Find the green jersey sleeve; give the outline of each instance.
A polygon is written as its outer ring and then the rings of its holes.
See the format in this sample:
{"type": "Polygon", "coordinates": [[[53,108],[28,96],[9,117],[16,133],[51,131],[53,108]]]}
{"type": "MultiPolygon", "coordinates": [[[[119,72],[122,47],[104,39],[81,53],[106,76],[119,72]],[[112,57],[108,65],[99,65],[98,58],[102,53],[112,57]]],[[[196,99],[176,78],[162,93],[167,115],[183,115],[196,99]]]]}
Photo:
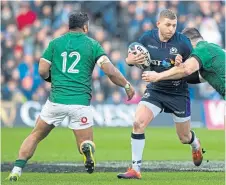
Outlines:
{"type": "Polygon", "coordinates": [[[211,64],[209,61],[213,58],[212,57],[211,53],[210,55],[208,49],[202,45],[200,44],[201,45],[197,45],[197,47],[193,49],[193,50],[190,56],[196,58],[198,60],[200,67],[200,68],[204,66],[208,67],[209,66],[210,68],[211,64]]]}
{"type": "Polygon", "coordinates": [[[95,61],[97,61],[101,56],[106,55],[104,50],[103,47],[98,43],[100,42],[96,42],[95,49],[95,61]]]}
{"type": "Polygon", "coordinates": [[[51,41],[48,46],[45,50],[42,56],[42,58],[46,60],[47,62],[51,64],[53,59],[53,42],[51,41]]]}

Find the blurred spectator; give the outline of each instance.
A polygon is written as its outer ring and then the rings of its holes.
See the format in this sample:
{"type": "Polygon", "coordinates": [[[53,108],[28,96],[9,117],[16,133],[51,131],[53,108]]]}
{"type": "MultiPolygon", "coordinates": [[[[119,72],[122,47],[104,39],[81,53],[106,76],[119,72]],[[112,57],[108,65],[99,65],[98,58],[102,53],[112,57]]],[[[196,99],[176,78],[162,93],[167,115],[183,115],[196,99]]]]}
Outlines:
{"type": "Polygon", "coordinates": [[[30,6],[28,2],[21,2],[19,12],[16,18],[17,22],[18,29],[21,30],[25,27],[29,25],[32,25],[36,19],[36,13],[30,9],[30,6]]]}
{"type": "Polygon", "coordinates": [[[97,92],[93,94],[92,104],[94,105],[99,104],[100,104],[104,103],[105,99],[103,91],[97,91],[97,92]]]}
{"type": "Polygon", "coordinates": [[[222,39],[219,31],[218,26],[216,22],[213,18],[205,18],[201,24],[200,27],[200,33],[206,41],[217,44],[221,46],[222,44],[222,39]]]}
{"type": "Polygon", "coordinates": [[[119,70],[124,76],[126,75],[125,62],[121,57],[121,53],[117,50],[113,50],[115,51],[112,51],[111,55],[111,59],[112,61],[119,70]]]}
{"type": "Polygon", "coordinates": [[[47,94],[44,87],[42,86],[38,87],[38,88],[34,93],[32,96],[32,99],[35,101],[39,101],[39,102],[44,104],[47,98],[47,94]]]}
{"type": "Polygon", "coordinates": [[[137,87],[139,87],[139,86],[142,82],[141,77],[141,73],[142,71],[136,67],[131,67],[130,70],[130,82],[135,85],[135,89],[136,88],[138,88],[138,89],[135,90],[138,90],[139,88],[137,87]]]}
{"type": "MultiPolygon", "coordinates": [[[[186,27],[194,27],[198,28],[203,36],[207,41],[215,43],[225,47],[225,1],[181,1],[177,0],[171,1],[103,1],[99,2],[85,1],[78,1],[74,2],[66,1],[45,1],[35,0],[31,1],[14,2],[10,1],[1,1],[1,9],[2,13],[1,22],[1,67],[2,71],[1,76],[1,98],[4,100],[17,100],[20,95],[23,102],[25,99],[44,102],[48,96],[51,85],[50,83],[43,82],[38,73],[38,63],[43,51],[47,46],[50,40],[59,36],[67,32],[68,14],[72,11],[88,11],[90,19],[90,26],[89,35],[100,42],[108,56],[117,67],[131,82],[135,86],[136,94],[134,98],[129,102],[126,101],[126,95],[122,92],[108,79],[100,68],[96,66],[93,73],[93,103],[95,104],[107,101],[117,104],[121,102],[132,103],[137,103],[143,94],[146,84],[141,79],[141,70],[135,67],[130,67],[125,64],[125,58],[127,54],[127,48],[130,43],[136,41],[143,32],[155,28],[159,12],[168,7],[177,13],[178,20],[177,31],[181,31],[186,27]]],[[[190,87],[191,98],[195,98],[204,99],[209,98],[216,99],[220,98],[212,88],[207,84],[203,85],[195,86],[190,87]]]]}
{"type": "Polygon", "coordinates": [[[106,101],[107,104],[113,104],[117,105],[123,103],[122,100],[123,98],[121,93],[119,92],[121,91],[115,90],[111,95],[111,97],[110,95],[106,101]]]}
{"type": "Polygon", "coordinates": [[[203,97],[204,99],[208,99],[219,100],[221,99],[221,97],[218,92],[216,92],[214,88],[207,83],[202,83],[198,85],[199,87],[199,92],[202,98],[203,97]]]}
{"type": "Polygon", "coordinates": [[[12,9],[9,5],[5,5],[7,6],[2,7],[1,18],[1,22],[2,26],[1,29],[3,30],[7,29],[4,27],[8,24],[15,24],[14,18],[14,14],[12,10],[10,9],[12,9]]]}
{"type": "Polygon", "coordinates": [[[27,100],[26,99],[23,94],[17,86],[18,82],[14,80],[9,80],[9,81],[6,86],[5,84],[4,84],[1,89],[1,93],[2,99],[10,101],[14,101],[18,102],[23,103],[27,100]]]}
{"type": "Polygon", "coordinates": [[[112,47],[110,42],[108,41],[104,41],[102,44],[102,46],[108,56],[110,54],[112,47]]]}
{"type": "Polygon", "coordinates": [[[28,100],[32,99],[32,95],[36,90],[42,82],[41,78],[38,72],[38,65],[34,60],[33,56],[31,55],[25,55],[24,57],[24,61],[19,64],[18,69],[21,85],[22,90],[24,94],[28,100]]]}

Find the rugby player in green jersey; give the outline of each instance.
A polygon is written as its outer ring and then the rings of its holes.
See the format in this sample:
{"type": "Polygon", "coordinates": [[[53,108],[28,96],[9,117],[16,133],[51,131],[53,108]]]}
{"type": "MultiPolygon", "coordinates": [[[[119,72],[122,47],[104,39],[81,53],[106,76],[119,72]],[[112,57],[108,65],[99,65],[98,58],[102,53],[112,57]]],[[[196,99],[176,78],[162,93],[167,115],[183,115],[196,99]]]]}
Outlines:
{"type": "Polygon", "coordinates": [[[152,71],[147,71],[142,74],[142,79],[147,82],[154,82],[171,79],[180,79],[193,73],[199,71],[202,78],[206,81],[225,99],[225,57],[226,53],[221,47],[215,44],[204,41],[202,36],[196,28],[185,28],[182,33],[188,37],[191,41],[193,48],[192,52],[189,59],[182,63],[182,58],[179,54],[176,58],[175,62],[177,66],[174,67],[166,71],[159,73],[152,71]]]}
{"type": "Polygon", "coordinates": [[[90,106],[91,94],[92,73],[95,65],[96,64],[103,70],[113,83],[124,88],[129,100],[134,96],[134,89],[130,84],[118,70],[109,60],[100,44],[95,40],[87,36],[89,25],[89,20],[86,13],[80,13],[72,12],[69,17],[69,31],[60,37],[54,39],[50,42],[48,47],[45,51],[39,63],[39,73],[45,80],[51,82],[51,88],[50,95],[41,112],[37,120],[35,127],[29,136],[25,139],[20,148],[17,160],[15,161],[14,166],[8,178],[11,181],[17,181],[21,175],[22,171],[28,160],[32,157],[39,142],[45,138],[50,133],[53,128],[57,126],[68,116],[70,121],[68,126],[73,132],[76,138],[79,152],[83,155],[85,168],[88,173],[93,173],[95,165],[94,157],[95,145],[93,141],[93,132],[92,128],[93,124],[93,114],[90,106]]]}

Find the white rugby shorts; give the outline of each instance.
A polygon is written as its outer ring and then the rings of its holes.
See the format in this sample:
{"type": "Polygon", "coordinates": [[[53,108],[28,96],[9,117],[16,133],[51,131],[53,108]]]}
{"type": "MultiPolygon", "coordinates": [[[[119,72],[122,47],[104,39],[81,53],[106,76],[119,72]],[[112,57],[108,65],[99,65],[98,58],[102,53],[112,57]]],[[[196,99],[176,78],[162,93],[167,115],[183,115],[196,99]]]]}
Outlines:
{"type": "Polygon", "coordinates": [[[68,127],[71,129],[79,130],[88,128],[92,126],[93,126],[93,113],[90,106],[78,105],[68,105],[64,104],[54,103],[48,100],[47,100],[41,111],[40,116],[41,119],[47,123],[47,124],[56,126],[60,125],[67,115],[69,118],[69,123],[68,127]]]}

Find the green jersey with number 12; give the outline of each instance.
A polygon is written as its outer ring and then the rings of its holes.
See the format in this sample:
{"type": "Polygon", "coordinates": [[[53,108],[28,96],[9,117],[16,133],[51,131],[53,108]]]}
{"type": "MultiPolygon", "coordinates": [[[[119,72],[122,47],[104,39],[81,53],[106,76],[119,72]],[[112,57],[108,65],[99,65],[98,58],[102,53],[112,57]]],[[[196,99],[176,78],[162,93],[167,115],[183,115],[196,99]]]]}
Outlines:
{"type": "Polygon", "coordinates": [[[44,52],[42,58],[47,62],[51,64],[51,90],[49,100],[54,103],[67,104],[90,105],[91,96],[92,74],[96,62],[100,56],[105,55],[104,51],[100,44],[95,40],[89,37],[85,34],[80,32],[69,32],[64,35],[51,41],[50,42],[48,48],[44,52]]]}

